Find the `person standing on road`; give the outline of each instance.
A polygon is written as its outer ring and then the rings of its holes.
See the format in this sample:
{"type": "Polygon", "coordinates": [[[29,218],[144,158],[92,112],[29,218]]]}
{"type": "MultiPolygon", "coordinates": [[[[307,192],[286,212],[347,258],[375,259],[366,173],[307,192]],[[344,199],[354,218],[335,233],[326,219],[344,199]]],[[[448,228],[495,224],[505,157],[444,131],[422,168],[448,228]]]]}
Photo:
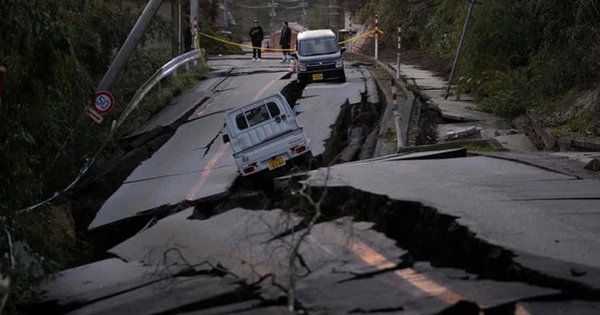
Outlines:
{"type": "Polygon", "coordinates": [[[287,62],[291,60],[290,55],[290,51],[286,51],[285,49],[290,49],[291,47],[291,30],[288,25],[288,22],[283,22],[283,27],[281,32],[280,43],[282,49],[284,49],[283,54],[283,58],[282,62],[287,62]]]}
{"type": "Polygon", "coordinates": [[[250,36],[252,40],[253,52],[253,61],[260,61],[261,59],[261,50],[262,42],[264,38],[264,33],[262,28],[259,24],[259,20],[254,20],[253,24],[254,24],[249,33],[250,36]]]}

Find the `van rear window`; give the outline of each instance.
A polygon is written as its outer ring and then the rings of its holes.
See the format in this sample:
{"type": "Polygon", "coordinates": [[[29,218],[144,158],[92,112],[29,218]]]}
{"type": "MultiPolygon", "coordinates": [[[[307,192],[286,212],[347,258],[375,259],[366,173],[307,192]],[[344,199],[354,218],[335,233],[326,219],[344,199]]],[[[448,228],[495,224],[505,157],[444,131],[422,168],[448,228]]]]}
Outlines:
{"type": "Polygon", "coordinates": [[[280,110],[278,106],[275,102],[270,102],[265,105],[260,106],[244,112],[236,116],[236,124],[239,130],[243,130],[258,124],[266,121],[272,118],[280,115],[280,110]]]}

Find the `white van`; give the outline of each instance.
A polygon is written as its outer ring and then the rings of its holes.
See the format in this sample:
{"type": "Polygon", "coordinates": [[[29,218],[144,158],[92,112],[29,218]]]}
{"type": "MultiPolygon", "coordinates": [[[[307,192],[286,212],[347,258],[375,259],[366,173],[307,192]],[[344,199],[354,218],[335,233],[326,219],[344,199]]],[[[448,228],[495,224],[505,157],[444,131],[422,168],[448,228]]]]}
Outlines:
{"type": "Polygon", "coordinates": [[[225,143],[230,142],[234,152],[233,156],[241,176],[247,176],[265,170],[273,170],[290,164],[294,165],[296,161],[303,162],[312,157],[307,138],[293,111],[282,94],[278,93],[235,109],[228,110],[225,116],[225,121],[227,133],[222,137],[225,143]]]}

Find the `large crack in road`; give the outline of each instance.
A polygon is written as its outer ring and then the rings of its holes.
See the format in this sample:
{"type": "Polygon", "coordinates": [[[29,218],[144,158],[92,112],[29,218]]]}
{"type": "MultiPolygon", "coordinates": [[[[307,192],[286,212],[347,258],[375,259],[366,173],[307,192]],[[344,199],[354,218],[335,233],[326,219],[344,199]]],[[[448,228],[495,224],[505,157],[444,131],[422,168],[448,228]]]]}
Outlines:
{"type": "MultiPolygon", "coordinates": [[[[560,290],[578,298],[597,299],[598,292],[577,282],[554,278],[526,268],[515,262],[513,252],[480,239],[476,234],[457,222],[455,217],[441,213],[436,209],[417,202],[400,200],[350,187],[310,187],[309,193],[316,201],[328,190],[322,205],[323,217],[318,223],[334,222],[350,216],[354,222],[374,222],[373,229],[394,240],[399,247],[407,250],[398,263],[367,272],[350,272],[351,278],[336,281],[339,285],[350,282],[359,282],[411,269],[424,261],[436,268],[449,267],[460,269],[484,279],[521,282],[560,290]]],[[[274,181],[275,177],[286,175],[282,173],[246,178],[238,177],[227,192],[193,200],[185,200],[173,205],[163,205],[153,209],[142,211],[135,217],[113,223],[93,232],[100,248],[106,250],[139,233],[150,229],[164,219],[187,209],[195,208],[188,220],[206,221],[237,208],[260,211],[281,209],[285,212],[299,216],[300,220],[286,229],[265,240],[262,244],[281,242],[307,227],[314,209],[305,199],[296,193],[301,187],[299,182],[308,178],[307,172],[323,165],[328,166],[371,158],[373,144],[368,142],[369,135],[377,134],[378,123],[384,111],[385,104],[369,102],[369,94],[380,92],[364,90],[358,103],[345,102],[334,125],[324,153],[315,157],[315,162],[304,168],[295,168],[296,174],[274,181]]],[[[171,314],[223,307],[242,303],[241,310],[283,305],[285,300],[264,298],[255,293],[266,275],[255,283],[238,282],[241,289],[166,310],[159,314],[171,314]],[[243,303],[260,300],[250,306],[243,303]]],[[[476,303],[461,300],[455,302],[439,314],[478,314],[482,308],[476,303]]],[[[302,98],[304,87],[293,80],[281,91],[292,107],[302,98]]],[[[362,307],[345,310],[349,314],[386,313],[403,312],[405,305],[387,307],[372,308],[362,307]]],[[[165,132],[155,132],[155,137],[140,145],[160,146],[174,134],[174,128],[189,122],[181,120],[178,125],[165,128],[165,132]]],[[[504,305],[489,307],[485,310],[485,314],[518,314],[518,300],[504,305]]],[[[298,253],[298,259],[303,272],[302,279],[314,274],[307,258],[298,253]]],[[[223,129],[205,146],[204,158],[208,154],[223,129]]],[[[79,196],[85,195],[86,190],[79,188],[79,196]]],[[[546,295],[558,299],[566,296],[546,295]]],[[[265,72],[255,71],[239,75],[265,72]]],[[[285,288],[279,287],[284,295],[285,288]]]]}

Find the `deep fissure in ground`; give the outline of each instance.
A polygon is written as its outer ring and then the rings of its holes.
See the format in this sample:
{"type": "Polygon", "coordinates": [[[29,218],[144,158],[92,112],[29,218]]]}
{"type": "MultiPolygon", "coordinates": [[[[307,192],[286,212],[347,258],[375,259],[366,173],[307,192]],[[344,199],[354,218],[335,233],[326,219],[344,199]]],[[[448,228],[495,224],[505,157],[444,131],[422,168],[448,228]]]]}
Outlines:
{"type": "MultiPolygon", "coordinates": [[[[329,190],[323,205],[323,222],[351,215],[357,221],[376,222],[374,229],[395,240],[400,247],[407,249],[414,260],[429,261],[433,266],[459,268],[486,278],[498,280],[517,281],[578,292],[586,295],[591,293],[576,283],[551,278],[520,266],[513,261],[514,253],[478,239],[475,234],[456,222],[457,217],[441,214],[435,209],[416,202],[394,200],[387,197],[362,191],[349,187],[336,187],[329,190]]],[[[169,205],[150,210],[133,219],[121,221],[102,231],[100,238],[106,237],[107,231],[111,231],[111,238],[102,244],[102,250],[111,247],[128,238],[159,219],[191,207],[196,208],[191,218],[202,220],[238,207],[253,210],[265,210],[277,208],[296,213],[308,219],[315,210],[304,200],[289,193],[294,189],[300,189],[294,185],[285,191],[276,191],[273,184],[273,176],[251,178],[237,178],[229,194],[216,196],[192,202],[186,201],[173,206],[169,205]]],[[[377,123],[382,111],[379,105],[366,103],[364,96],[361,104],[344,104],[340,115],[332,129],[332,135],[326,152],[319,160],[318,164],[308,165],[311,170],[320,165],[336,164],[337,156],[347,148],[352,128],[365,127],[364,133],[369,134],[372,127],[377,123]]],[[[130,151],[145,157],[159,148],[174,134],[175,129],[166,128],[157,131],[130,151]],[[135,152],[135,148],[145,148],[140,153],[135,152]]],[[[301,96],[304,87],[294,81],[281,92],[293,107],[301,96]]],[[[90,186],[106,185],[102,191],[110,191],[118,179],[103,178],[90,186]]],[[[309,191],[317,200],[325,189],[312,187],[309,191]]],[[[204,305],[195,305],[186,310],[202,309],[204,305]]],[[[351,156],[350,160],[356,160],[360,149],[351,156]]],[[[126,152],[117,152],[116,158],[121,159],[126,152]]],[[[430,122],[426,121],[421,127],[425,130],[430,122]]],[[[419,139],[421,143],[431,139],[419,139]]],[[[302,223],[293,230],[302,228],[302,223]]],[[[428,129],[423,135],[431,134],[428,129]]],[[[432,119],[440,119],[434,114],[432,119]]],[[[422,110],[429,110],[425,105],[422,110]]]]}
{"type": "MultiPolygon", "coordinates": [[[[319,223],[333,221],[340,218],[349,216],[358,222],[366,221],[375,223],[374,230],[384,233],[387,237],[396,241],[398,246],[408,251],[406,263],[391,269],[405,268],[410,267],[416,261],[426,261],[436,268],[454,268],[478,275],[479,278],[500,281],[516,281],[538,286],[558,289],[578,298],[597,299],[597,292],[573,281],[554,278],[526,268],[515,262],[513,252],[479,239],[476,234],[457,222],[457,217],[443,214],[436,209],[417,202],[391,199],[386,196],[363,191],[350,187],[309,187],[307,192],[317,201],[327,188],[327,195],[321,206],[323,215],[319,223]]],[[[239,192],[214,207],[201,203],[196,206],[196,213],[202,213],[202,217],[189,219],[205,219],[233,208],[243,208],[249,210],[262,210],[279,209],[299,215],[305,220],[273,239],[280,238],[300,231],[306,227],[315,210],[305,199],[291,192],[302,188],[298,181],[306,179],[308,175],[296,175],[281,181],[275,192],[239,192]],[[209,214],[207,210],[219,209],[209,214]]],[[[513,314],[514,304],[499,307],[500,314],[513,314]]]]}

